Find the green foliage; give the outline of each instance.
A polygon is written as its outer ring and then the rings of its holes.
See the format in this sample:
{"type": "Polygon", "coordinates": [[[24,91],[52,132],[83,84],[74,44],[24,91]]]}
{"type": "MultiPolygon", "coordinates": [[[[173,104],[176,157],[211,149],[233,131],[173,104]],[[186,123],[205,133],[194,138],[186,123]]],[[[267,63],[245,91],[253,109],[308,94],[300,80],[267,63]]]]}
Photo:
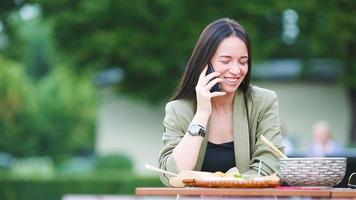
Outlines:
{"type": "Polygon", "coordinates": [[[8,152],[14,156],[31,156],[46,155],[55,158],[77,154],[84,154],[93,152],[95,127],[96,107],[96,91],[91,81],[91,76],[84,74],[77,76],[64,67],[58,67],[47,76],[35,84],[29,80],[22,67],[18,64],[0,57],[0,113],[0,133],[1,137],[0,142],[0,151],[8,152]]]}
{"type": "Polygon", "coordinates": [[[61,199],[66,194],[118,194],[133,195],[136,187],[161,187],[163,186],[157,175],[156,177],[147,176],[138,176],[133,173],[132,162],[128,157],[122,154],[114,154],[106,156],[98,157],[94,159],[90,157],[78,159],[74,158],[63,162],[66,168],[63,172],[63,164],[58,170],[54,171],[47,159],[40,158],[24,159],[17,159],[16,163],[8,172],[4,171],[0,174],[0,199],[14,200],[21,199],[61,199]],[[44,167],[52,170],[43,172],[37,170],[45,168],[44,167]],[[95,166],[88,170],[87,166],[82,167],[87,164],[95,166]],[[37,168],[30,167],[37,166],[37,168]]]}
{"type": "Polygon", "coordinates": [[[54,64],[54,45],[52,44],[51,27],[47,21],[44,21],[39,17],[24,20],[20,18],[19,12],[12,12],[7,22],[8,24],[6,28],[11,28],[17,30],[9,36],[11,40],[11,44],[6,51],[3,51],[4,55],[11,57],[12,56],[16,56],[16,59],[22,60],[26,68],[27,73],[33,80],[38,80],[44,76],[49,73],[54,64]]]}
{"type": "Polygon", "coordinates": [[[136,187],[161,187],[163,186],[158,177],[143,177],[128,173],[106,176],[98,172],[94,175],[90,176],[79,176],[73,175],[64,177],[62,176],[44,180],[44,179],[35,178],[27,179],[5,176],[0,177],[0,199],[13,200],[27,199],[27,200],[50,199],[59,200],[66,194],[118,194],[133,195],[136,187]]]}
{"type": "Polygon", "coordinates": [[[30,177],[36,177],[44,179],[52,178],[53,177],[55,172],[53,163],[51,159],[47,157],[32,157],[27,158],[19,159],[14,159],[12,162],[10,170],[11,175],[15,177],[19,177],[23,178],[30,177]]]}
{"type": "Polygon", "coordinates": [[[17,24],[21,37],[24,41],[25,45],[23,54],[23,58],[28,74],[31,78],[35,80],[39,80],[50,72],[54,64],[54,60],[53,45],[51,42],[50,33],[51,29],[50,26],[40,20],[40,19],[36,18],[29,21],[23,22],[19,22],[17,24]]]}
{"type": "Polygon", "coordinates": [[[333,0],[319,1],[316,0],[312,1],[306,1],[303,3],[293,3],[296,5],[293,5],[300,16],[299,24],[301,33],[298,41],[298,49],[301,53],[295,52],[296,56],[302,55],[301,58],[313,58],[317,57],[326,58],[332,58],[340,60],[345,67],[345,75],[342,80],[348,88],[356,88],[356,60],[354,55],[356,55],[356,40],[353,38],[356,33],[356,21],[354,20],[355,16],[356,2],[351,0],[331,1],[333,0]]]}
{"type": "Polygon", "coordinates": [[[121,154],[108,154],[110,155],[106,155],[98,157],[96,161],[96,170],[133,170],[133,164],[131,160],[128,156],[121,154]]]}
{"type": "Polygon", "coordinates": [[[61,199],[66,194],[126,194],[133,195],[136,187],[156,187],[163,186],[158,177],[142,176],[135,175],[132,169],[132,161],[125,155],[119,154],[94,158],[90,157],[82,158],[73,158],[62,162],[56,170],[53,167],[53,163],[47,158],[37,158],[15,159],[14,163],[8,171],[1,171],[0,176],[0,199],[14,200],[21,199],[37,200],[38,199],[61,199]]]}
{"type": "Polygon", "coordinates": [[[30,81],[27,77],[22,67],[18,64],[4,58],[0,56],[0,136],[0,151],[4,151],[12,154],[16,156],[33,155],[37,152],[38,139],[36,138],[37,134],[36,118],[38,110],[35,92],[35,89],[30,81]]]}
{"type": "Polygon", "coordinates": [[[57,67],[47,76],[38,83],[38,102],[40,113],[38,117],[40,126],[39,131],[41,138],[40,142],[41,152],[46,152],[46,155],[56,158],[67,155],[80,154],[92,152],[94,143],[96,107],[96,98],[95,89],[89,77],[85,75],[77,76],[65,67],[57,67]]]}

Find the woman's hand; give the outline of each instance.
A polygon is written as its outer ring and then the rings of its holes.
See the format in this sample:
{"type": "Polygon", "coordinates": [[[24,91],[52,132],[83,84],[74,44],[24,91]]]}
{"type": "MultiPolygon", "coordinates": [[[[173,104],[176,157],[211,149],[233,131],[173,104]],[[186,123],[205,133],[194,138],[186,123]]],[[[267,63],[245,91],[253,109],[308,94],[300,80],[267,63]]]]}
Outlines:
{"type": "Polygon", "coordinates": [[[195,88],[196,92],[197,104],[197,113],[210,116],[212,110],[211,99],[214,97],[218,96],[222,96],[226,94],[225,92],[210,92],[211,89],[214,85],[223,81],[223,79],[217,77],[221,74],[218,72],[214,72],[207,75],[206,76],[207,67],[208,66],[206,66],[200,75],[199,78],[198,82],[195,88]]]}

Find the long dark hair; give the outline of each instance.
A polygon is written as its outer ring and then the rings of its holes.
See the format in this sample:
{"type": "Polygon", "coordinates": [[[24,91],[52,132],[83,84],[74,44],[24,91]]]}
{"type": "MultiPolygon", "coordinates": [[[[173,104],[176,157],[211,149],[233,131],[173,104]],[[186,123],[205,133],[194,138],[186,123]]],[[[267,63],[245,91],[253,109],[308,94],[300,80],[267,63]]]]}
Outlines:
{"type": "Polygon", "coordinates": [[[223,18],[215,21],[209,24],[203,31],[200,36],[189,60],[186,66],[184,74],[181,80],[177,90],[172,100],[178,99],[189,98],[195,98],[196,94],[195,89],[197,83],[200,75],[204,68],[211,59],[215,53],[220,43],[226,38],[232,35],[236,36],[244,42],[247,48],[248,54],[248,71],[244,79],[239,88],[246,92],[249,87],[250,82],[251,66],[251,47],[249,38],[244,28],[237,22],[231,19],[227,18],[223,18]]]}

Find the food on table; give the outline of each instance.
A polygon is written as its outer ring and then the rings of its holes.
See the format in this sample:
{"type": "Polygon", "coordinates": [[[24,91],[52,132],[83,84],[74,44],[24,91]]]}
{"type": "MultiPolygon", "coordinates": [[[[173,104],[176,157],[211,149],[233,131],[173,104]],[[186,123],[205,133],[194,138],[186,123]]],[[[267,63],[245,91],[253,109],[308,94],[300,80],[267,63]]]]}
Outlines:
{"type": "Polygon", "coordinates": [[[180,172],[177,177],[170,178],[170,184],[174,187],[195,186],[218,187],[222,186],[233,187],[275,187],[280,184],[280,179],[277,175],[263,176],[240,174],[236,167],[236,170],[232,170],[225,173],[221,172],[216,172],[212,173],[210,172],[194,171],[188,170],[180,172]]]}

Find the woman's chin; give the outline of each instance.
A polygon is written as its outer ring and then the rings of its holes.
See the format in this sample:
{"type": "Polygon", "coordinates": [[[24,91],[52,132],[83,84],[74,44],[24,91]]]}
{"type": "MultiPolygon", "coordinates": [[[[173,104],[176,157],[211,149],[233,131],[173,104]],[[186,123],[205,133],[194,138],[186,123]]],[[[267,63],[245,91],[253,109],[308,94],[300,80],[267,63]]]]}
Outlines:
{"type": "Polygon", "coordinates": [[[222,89],[222,91],[226,92],[227,94],[231,93],[235,93],[237,91],[238,87],[238,86],[233,87],[231,86],[223,86],[222,89]]]}
{"type": "Polygon", "coordinates": [[[225,89],[221,90],[227,94],[235,94],[236,90],[230,90],[232,89],[228,90],[223,90],[225,89]]]}

